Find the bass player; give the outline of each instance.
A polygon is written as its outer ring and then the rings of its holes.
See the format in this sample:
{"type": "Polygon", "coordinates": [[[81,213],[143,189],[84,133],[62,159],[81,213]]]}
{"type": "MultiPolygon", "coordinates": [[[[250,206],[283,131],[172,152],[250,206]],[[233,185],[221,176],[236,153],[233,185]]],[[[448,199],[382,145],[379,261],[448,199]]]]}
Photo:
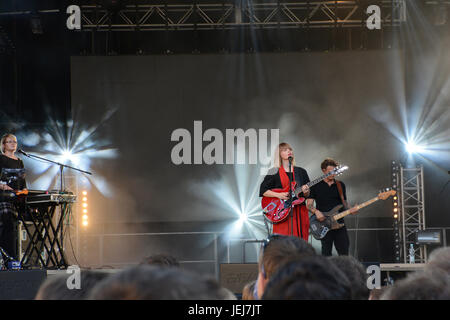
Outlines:
{"type": "MultiPolygon", "coordinates": [[[[335,175],[330,175],[317,184],[311,187],[310,197],[306,201],[306,205],[309,211],[316,216],[317,220],[324,221],[325,217],[322,212],[326,212],[338,205],[343,205],[340,211],[341,212],[348,209],[345,184],[341,181],[335,180],[335,175]]],[[[349,239],[343,217],[336,222],[343,225],[341,228],[330,230],[321,241],[322,248],[321,251],[323,256],[331,256],[333,243],[336,249],[336,250],[339,255],[349,255],[349,239]]],[[[335,160],[328,158],[321,163],[321,169],[324,174],[327,174],[336,168],[338,164],[335,160]]],[[[350,214],[356,214],[358,210],[355,207],[350,210],[350,214]]]]}

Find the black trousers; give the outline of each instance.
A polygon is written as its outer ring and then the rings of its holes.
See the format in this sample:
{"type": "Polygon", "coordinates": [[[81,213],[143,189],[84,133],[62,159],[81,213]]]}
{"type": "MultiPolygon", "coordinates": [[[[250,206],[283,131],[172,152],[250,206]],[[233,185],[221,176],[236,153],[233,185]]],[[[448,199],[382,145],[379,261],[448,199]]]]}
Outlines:
{"type": "Polygon", "coordinates": [[[349,245],[350,243],[345,224],[341,229],[330,230],[322,240],[321,238],[322,248],[322,256],[331,256],[332,254],[333,243],[339,255],[349,255],[349,245]]]}
{"type": "Polygon", "coordinates": [[[0,245],[7,254],[13,258],[17,259],[17,220],[14,213],[15,209],[8,203],[0,203],[0,245]]]}

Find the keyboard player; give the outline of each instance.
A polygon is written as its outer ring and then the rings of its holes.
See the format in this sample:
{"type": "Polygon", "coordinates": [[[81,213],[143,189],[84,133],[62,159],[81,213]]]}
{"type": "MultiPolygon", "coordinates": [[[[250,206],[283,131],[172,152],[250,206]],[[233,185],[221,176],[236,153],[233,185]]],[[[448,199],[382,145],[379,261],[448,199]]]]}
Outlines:
{"type": "MultiPolygon", "coordinates": [[[[17,241],[17,214],[16,209],[13,203],[7,200],[7,197],[3,196],[0,199],[0,245],[6,253],[12,257],[17,258],[17,251],[16,247],[17,241]]],[[[0,173],[3,168],[18,169],[25,168],[22,160],[15,155],[17,148],[17,139],[11,132],[3,135],[0,141],[1,152],[0,157],[0,173]]],[[[0,191],[3,195],[8,191],[20,191],[26,189],[26,183],[25,179],[20,179],[9,184],[1,183],[0,186],[0,191]]]]}

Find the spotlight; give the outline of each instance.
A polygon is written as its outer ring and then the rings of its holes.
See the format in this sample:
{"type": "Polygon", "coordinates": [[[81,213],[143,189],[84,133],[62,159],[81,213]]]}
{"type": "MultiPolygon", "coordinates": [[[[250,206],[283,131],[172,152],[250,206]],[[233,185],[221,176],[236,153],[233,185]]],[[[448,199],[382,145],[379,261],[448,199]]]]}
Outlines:
{"type": "Polygon", "coordinates": [[[85,219],[82,223],[83,226],[88,226],[88,221],[86,220],[85,219]]]}
{"type": "Polygon", "coordinates": [[[419,153],[424,151],[424,149],[423,147],[418,145],[413,141],[408,141],[405,146],[406,150],[409,154],[419,153]]]}
{"type": "Polygon", "coordinates": [[[69,150],[64,150],[61,155],[62,160],[65,161],[72,161],[73,159],[73,155],[71,151],[69,150]]]}
{"type": "Polygon", "coordinates": [[[398,218],[398,214],[394,214],[394,219],[397,219],[398,218]]]}
{"type": "Polygon", "coordinates": [[[393,210],[395,213],[398,212],[398,208],[394,208],[394,210],[393,210]]]}
{"type": "Polygon", "coordinates": [[[39,15],[35,14],[33,16],[32,14],[30,21],[31,29],[33,34],[43,34],[43,31],[41,19],[39,15]]]}
{"type": "Polygon", "coordinates": [[[82,191],[82,195],[85,196],[87,195],[87,191],[82,191]]]}

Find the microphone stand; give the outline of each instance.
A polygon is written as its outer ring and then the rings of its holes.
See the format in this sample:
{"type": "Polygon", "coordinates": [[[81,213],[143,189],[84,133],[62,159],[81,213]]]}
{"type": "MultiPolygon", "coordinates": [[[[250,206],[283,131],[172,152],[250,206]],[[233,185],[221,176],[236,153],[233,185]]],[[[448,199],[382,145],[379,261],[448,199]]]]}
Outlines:
{"type": "Polygon", "coordinates": [[[38,156],[32,154],[26,153],[21,150],[17,151],[29,158],[33,158],[45,161],[59,166],[60,174],[60,193],[64,193],[63,186],[63,172],[64,168],[67,168],[87,174],[92,175],[92,173],[87,171],[64,164],[51,160],[38,156]]]}
{"type": "MultiPolygon", "coordinates": [[[[292,194],[292,180],[291,175],[288,175],[289,179],[289,199],[290,211],[291,229],[291,234],[289,235],[293,236],[293,210],[292,203],[293,199],[292,194]]],[[[291,169],[292,160],[290,158],[289,160],[289,173],[290,171],[293,177],[293,173],[294,174],[291,169]]]]}

